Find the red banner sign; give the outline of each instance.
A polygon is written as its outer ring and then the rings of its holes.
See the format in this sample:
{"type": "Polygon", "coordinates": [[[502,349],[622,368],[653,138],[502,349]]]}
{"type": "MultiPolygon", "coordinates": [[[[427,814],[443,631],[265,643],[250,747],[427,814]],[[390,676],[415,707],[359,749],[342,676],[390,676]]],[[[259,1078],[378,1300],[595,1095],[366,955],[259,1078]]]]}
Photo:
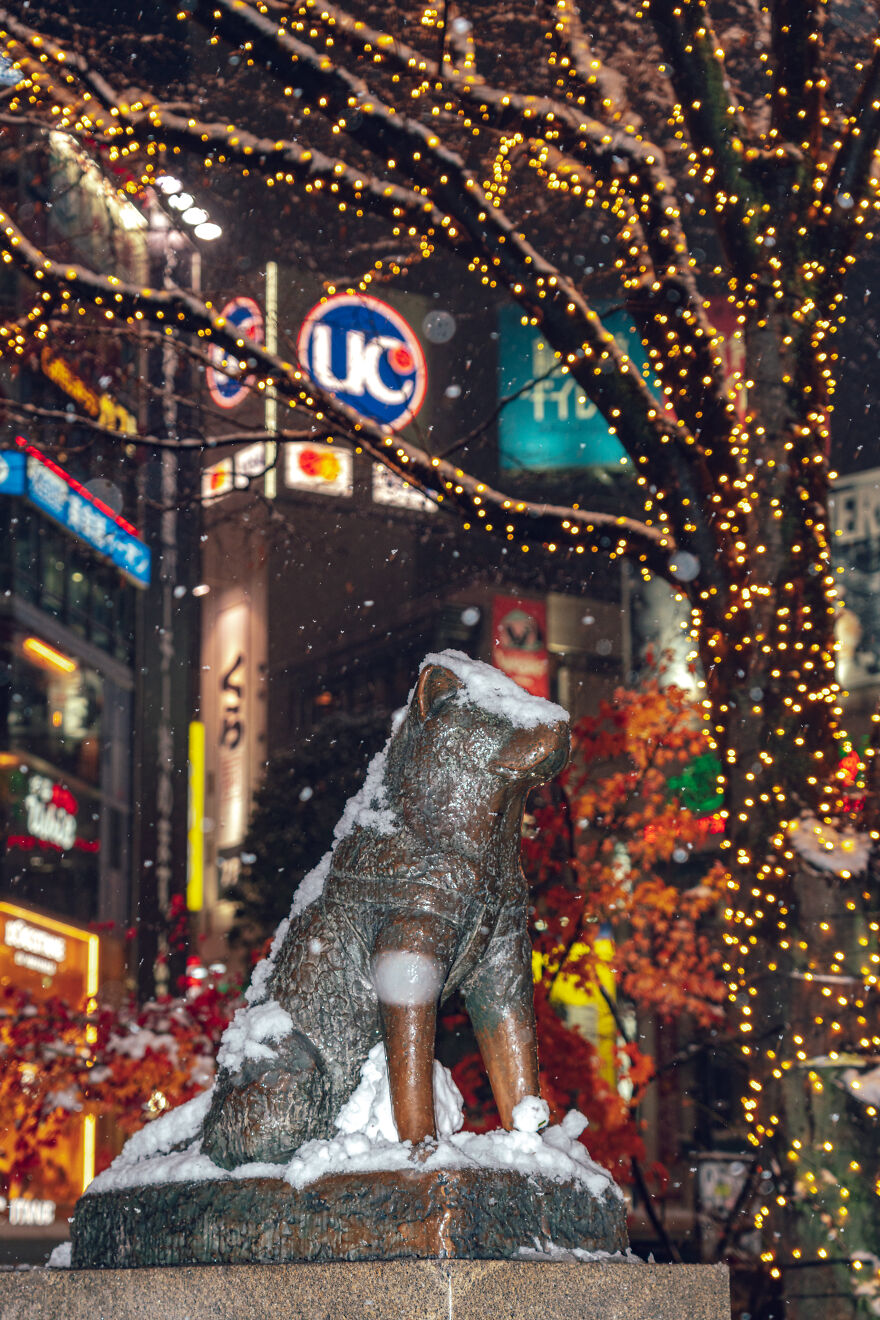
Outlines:
{"type": "Polygon", "coordinates": [[[549,660],[546,644],[546,607],[543,601],[496,595],[493,601],[493,627],[492,660],[495,665],[531,694],[545,698],[549,697],[549,660]]]}

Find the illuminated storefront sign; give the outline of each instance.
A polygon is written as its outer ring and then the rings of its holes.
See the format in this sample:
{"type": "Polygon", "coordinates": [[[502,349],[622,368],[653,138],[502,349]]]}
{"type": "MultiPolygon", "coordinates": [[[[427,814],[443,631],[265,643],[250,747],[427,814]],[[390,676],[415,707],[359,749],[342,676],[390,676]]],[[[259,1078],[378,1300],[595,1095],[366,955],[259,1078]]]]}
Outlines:
{"type": "MultiPolygon", "coordinates": [[[[77,1010],[91,1003],[98,991],[100,946],[98,935],[14,904],[0,901],[0,982],[13,985],[26,992],[37,1002],[56,997],[77,1010]]],[[[64,1169],[75,1197],[94,1177],[95,1157],[95,1118],[90,1114],[71,1124],[71,1130],[57,1138],[51,1152],[53,1166],[64,1169]]],[[[41,1196],[42,1191],[40,1170],[36,1168],[16,1195],[7,1201],[0,1200],[0,1212],[7,1210],[10,1225],[46,1225],[55,1221],[56,1202],[41,1196]]]]}
{"type": "Polygon", "coordinates": [[[8,1208],[9,1224],[13,1226],[47,1226],[55,1223],[56,1203],[50,1200],[19,1196],[13,1196],[7,1202],[6,1198],[0,1197],[0,1211],[8,1208]]]}
{"type": "Polygon", "coordinates": [[[81,484],[21,437],[15,437],[20,450],[0,452],[0,494],[22,495],[64,529],[85,542],[113,563],[130,581],[140,586],[149,585],[151,572],[151,551],[138,535],[135,528],[83,488],[81,484]]]}
{"type": "Polygon", "coordinates": [[[371,296],[345,294],[332,297],[314,307],[306,318],[298,339],[297,350],[300,363],[320,387],[377,424],[396,432],[412,421],[422,406],[427,386],[427,368],[421,344],[406,320],[390,306],[371,296]]]}
{"type": "Polygon", "coordinates": [[[62,936],[33,925],[20,917],[6,919],[3,938],[6,945],[14,950],[13,961],[18,966],[27,967],[53,977],[66,956],[67,942],[62,936]]]}
{"type": "Polygon", "coordinates": [[[24,799],[28,832],[38,840],[53,845],[62,851],[73,848],[77,833],[77,800],[69,790],[42,774],[31,774],[27,794],[24,799]]]}
{"type": "Polygon", "coordinates": [[[291,442],[285,445],[285,482],[288,487],[303,489],[322,494],[351,496],[353,487],[353,459],[350,451],[337,445],[300,442],[291,442]]]}
{"type": "Polygon", "coordinates": [[[217,640],[219,667],[219,726],[217,730],[218,758],[218,817],[217,836],[219,849],[238,846],[244,837],[249,803],[248,746],[248,716],[250,678],[248,656],[248,604],[241,601],[222,610],[217,623],[217,640]]]}
{"type": "Polygon", "coordinates": [[[137,433],[136,419],[128,410],[108,393],[95,390],[79,377],[72,367],[61,357],[53,354],[47,346],[43,346],[40,358],[40,365],[44,375],[78,403],[88,415],[95,419],[99,425],[120,433],[132,435],[137,433]]]}
{"type": "Polygon", "coordinates": [[[833,530],[832,551],[835,566],[845,569],[845,607],[840,610],[836,623],[838,681],[847,689],[877,683],[880,672],[880,468],[838,479],[828,502],[833,530]]]}
{"type": "Polygon", "coordinates": [[[202,475],[202,499],[210,499],[222,496],[233,490],[247,489],[252,480],[264,476],[267,465],[267,446],[261,441],[238,450],[229,456],[203,470],[202,475]]]}
{"type": "Polygon", "coordinates": [[[0,817],[7,820],[6,845],[8,851],[71,853],[97,854],[100,848],[96,817],[90,801],[82,811],[78,799],[64,783],[30,766],[22,755],[3,752],[0,756],[0,787],[4,809],[0,817]]]}

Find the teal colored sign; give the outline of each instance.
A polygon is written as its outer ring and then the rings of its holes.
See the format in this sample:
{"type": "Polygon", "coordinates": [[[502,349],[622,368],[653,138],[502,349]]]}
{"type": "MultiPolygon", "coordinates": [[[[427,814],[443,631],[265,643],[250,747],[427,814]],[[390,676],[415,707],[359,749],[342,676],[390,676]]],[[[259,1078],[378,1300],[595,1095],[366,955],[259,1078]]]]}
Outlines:
{"type": "MultiPolygon", "coordinates": [[[[505,470],[553,471],[561,469],[620,466],[626,452],[596,408],[570,374],[562,374],[552,349],[533,326],[522,325],[520,308],[508,305],[500,311],[499,397],[506,397],[532,380],[544,377],[530,390],[504,407],[498,420],[500,467],[505,470]]],[[[613,312],[602,319],[621,347],[637,363],[643,364],[643,375],[649,380],[650,373],[640,338],[624,312],[613,312]]]]}

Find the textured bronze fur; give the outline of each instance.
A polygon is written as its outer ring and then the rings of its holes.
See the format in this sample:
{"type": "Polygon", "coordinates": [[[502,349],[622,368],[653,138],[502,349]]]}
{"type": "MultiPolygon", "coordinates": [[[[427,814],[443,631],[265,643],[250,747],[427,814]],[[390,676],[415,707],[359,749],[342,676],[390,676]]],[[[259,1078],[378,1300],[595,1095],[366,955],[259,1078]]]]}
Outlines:
{"type": "Polygon", "coordinates": [[[528,790],[558,773],[567,759],[569,732],[565,720],[525,729],[468,701],[463,683],[444,665],[424,667],[406,714],[389,742],[384,774],[384,817],[373,823],[363,819],[336,846],[323,894],[290,922],[265,991],[290,1014],[297,1030],[277,1043],[272,1062],[248,1062],[236,1073],[221,1071],[204,1129],[203,1150],[227,1169],[248,1161],[285,1162],[305,1140],[334,1136],[333,1119],[358,1084],[361,1067],[373,1045],[385,1036],[393,1111],[400,1136],[417,1142],[434,1134],[432,1066],[437,1005],[459,988],[471,1017],[505,1127],[518,1100],[538,1091],[530,948],[526,925],[527,891],[519,860],[521,822],[528,790]],[[410,995],[377,991],[377,970],[416,955],[437,975],[410,995]]]}
{"type": "MultiPolygon", "coordinates": [[[[267,1262],[365,1260],[438,1257],[517,1258],[523,1246],[626,1251],[625,1204],[610,1182],[603,1193],[587,1192],[581,1182],[561,1182],[535,1174],[483,1168],[434,1170],[413,1169],[329,1175],[297,1191],[276,1177],[153,1186],[82,1197],[77,1207],[72,1231],[74,1268],[267,1262]]],[[[271,1314],[303,1315],[285,1308],[271,1314]]],[[[322,1309],[308,1314],[327,1316],[322,1309]]]]}

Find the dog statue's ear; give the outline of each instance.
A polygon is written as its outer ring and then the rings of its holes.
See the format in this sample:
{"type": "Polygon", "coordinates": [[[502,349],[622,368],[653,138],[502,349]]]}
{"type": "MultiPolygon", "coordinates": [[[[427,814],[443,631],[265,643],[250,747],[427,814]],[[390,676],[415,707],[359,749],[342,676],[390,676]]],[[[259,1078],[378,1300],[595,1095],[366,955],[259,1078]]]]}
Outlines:
{"type": "Polygon", "coordinates": [[[427,665],[421,672],[417,685],[413,704],[422,722],[438,712],[447,701],[465,685],[448,669],[439,665],[427,665]]]}

